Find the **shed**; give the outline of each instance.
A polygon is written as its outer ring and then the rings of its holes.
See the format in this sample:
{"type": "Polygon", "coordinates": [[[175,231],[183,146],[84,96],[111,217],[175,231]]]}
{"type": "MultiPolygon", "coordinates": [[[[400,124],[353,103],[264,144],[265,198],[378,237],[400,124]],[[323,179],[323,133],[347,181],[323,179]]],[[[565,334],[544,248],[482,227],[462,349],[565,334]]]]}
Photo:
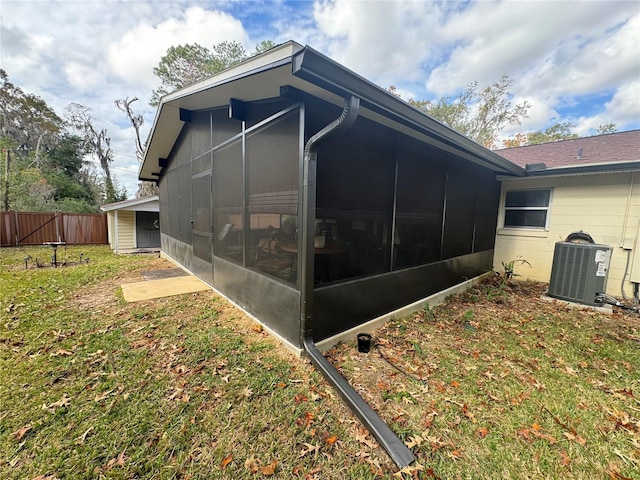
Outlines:
{"type": "Polygon", "coordinates": [[[107,213],[108,239],[111,249],[118,253],[122,253],[145,249],[160,249],[159,207],[160,203],[158,195],[150,197],[139,198],[103,205],[100,210],[107,213]]]}
{"type": "Polygon", "coordinates": [[[411,461],[412,454],[324,358],[315,343],[328,346],[344,335],[371,328],[373,322],[411,304],[421,306],[427,297],[491,271],[500,191],[496,175],[525,175],[523,169],[442,124],[308,46],[287,42],[247,61],[162,98],[153,123],[138,178],[159,183],[161,252],[212,286],[263,324],[267,330],[295,351],[305,351],[400,466],[411,461]]]}

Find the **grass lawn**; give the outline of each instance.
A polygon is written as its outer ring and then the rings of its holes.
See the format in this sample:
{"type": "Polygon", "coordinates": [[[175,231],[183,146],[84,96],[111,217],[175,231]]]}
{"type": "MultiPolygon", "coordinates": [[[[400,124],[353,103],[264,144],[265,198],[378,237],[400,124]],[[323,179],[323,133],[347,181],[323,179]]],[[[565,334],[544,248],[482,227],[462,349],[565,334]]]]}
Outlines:
{"type": "Polygon", "coordinates": [[[68,247],[57,255],[74,262],[88,257],[90,262],[55,268],[24,268],[26,255],[48,259],[50,251],[39,247],[0,250],[0,479],[150,478],[167,479],[226,478],[363,479],[386,478],[499,478],[640,479],[640,318],[618,312],[610,316],[540,300],[545,285],[522,282],[504,285],[494,278],[439,306],[390,322],[372,334],[375,346],[369,354],[358,354],[355,341],[339,345],[326,355],[391,427],[414,451],[420,463],[400,472],[307,360],[295,358],[241,312],[210,291],[134,303],[124,302],[119,285],[142,280],[141,272],[174,266],[156,256],[115,256],[105,247],[68,247]]]}

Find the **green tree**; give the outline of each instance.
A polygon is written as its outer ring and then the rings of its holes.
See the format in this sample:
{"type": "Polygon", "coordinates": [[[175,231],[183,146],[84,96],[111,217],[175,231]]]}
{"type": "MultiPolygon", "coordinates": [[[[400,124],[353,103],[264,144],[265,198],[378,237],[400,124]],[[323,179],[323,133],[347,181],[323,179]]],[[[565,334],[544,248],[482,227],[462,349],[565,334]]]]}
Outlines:
{"type": "Polygon", "coordinates": [[[537,144],[548,143],[563,140],[578,138],[578,135],[572,132],[575,127],[575,125],[569,122],[562,123],[557,123],[549,127],[543,131],[540,130],[533,132],[527,134],[527,144],[532,145],[537,144]]]}
{"type": "MultiPolygon", "coordinates": [[[[57,209],[69,212],[97,212],[106,192],[105,180],[86,173],[91,166],[85,160],[85,155],[90,154],[84,137],[70,134],[68,130],[69,126],[43,99],[25,92],[10,82],[8,75],[4,70],[0,70],[0,137],[1,165],[0,174],[2,190],[2,205],[5,210],[13,209],[25,211],[43,211],[57,209]]],[[[118,197],[117,187],[114,196],[118,197]]]]}
{"type": "MultiPolygon", "coordinates": [[[[159,104],[161,97],[183,87],[193,84],[218,72],[235,65],[245,60],[250,56],[239,42],[233,41],[224,41],[213,46],[211,50],[198,44],[187,44],[170,47],[152,72],[161,80],[161,86],[152,92],[150,104],[155,107],[159,104]]],[[[272,48],[276,45],[273,41],[266,40],[259,43],[251,56],[256,55],[272,48]]]]}
{"type": "Polygon", "coordinates": [[[83,142],[80,137],[73,135],[64,135],[59,142],[48,154],[48,161],[43,173],[48,182],[55,188],[54,198],[58,209],[67,212],[86,213],[99,211],[100,198],[96,193],[99,189],[87,182],[87,177],[81,173],[88,163],[84,161],[85,152],[83,148],[83,142]]]}
{"type": "MultiPolygon", "coordinates": [[[[503,148],[509,148],[523,146],[540,144],[572,139],[579,138],[579,135],[572,131],[577,127],[570,122],[558,122],[545,129],[532,132],[523,133],[519,133],[510,138],[503,140],[503,148]]],[[[596,135],[603,135],[617,132],[615,123],[608,123],[606,124],[601,124],[596,131],[596,135]]]]}
{"type": "Polygon", "coordinates": [[[616,133],[617,131],[616,124],[614,123],[608,123],[604,124],[600,124],[596,131],[596,135],[603,135],[607,134],[616,133]]]}
{"type": "Polygon", "coordinates": [[[22,154],[32,154],[34,163],[40,166],[43,152],[54,143],[64,126],[64,122],[46,103],[42,98],[26,93],[21,89],[10,82],[6,70],[0,69],[0,137],[11,139],[14,144],[13,151],[22,154]]]}
{"type": "MultiPolygon", "coordinates": [[[[530,104],[526,101],[512,106],[513,96],[510,91],[513,81],[506,75],[502,75],[498,81],[490,85],[480,89],[477,81],[470,84],[456,97],[443,97],[436,101],[410,99],[409,103],[423,112],[486,147],[493,147],[496,143],[500,133],[506,126],[519,125],[527,118],[530,104]]],[[[395,93],[395,88],[391,87],[390,92],[395,93]]]]}

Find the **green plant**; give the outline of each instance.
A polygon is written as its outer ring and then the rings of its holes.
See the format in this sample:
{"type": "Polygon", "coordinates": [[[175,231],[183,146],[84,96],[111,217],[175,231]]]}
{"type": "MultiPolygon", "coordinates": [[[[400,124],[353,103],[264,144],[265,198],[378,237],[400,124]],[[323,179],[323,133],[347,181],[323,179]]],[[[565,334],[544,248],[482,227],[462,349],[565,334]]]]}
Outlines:
{"type": "Polygon", "coordinates": [[[501,262],[504,270],[503,277],[504,280],[508,280],[515,276],[519,276],[520,275],[515,273],[515,266],[518,264],[525,265],[525,264],[531,267],[530,263],[520,255],[519,255],[507,263],[503,261],[501,262]]]}
{"type": "Polygon", "coordinates": [[[435,319],[435,313],[432,306],[427,302],[428,303],[425,303],[422,309],[423,317],[425,320],[429,320],[430,321],[435,319]]]}

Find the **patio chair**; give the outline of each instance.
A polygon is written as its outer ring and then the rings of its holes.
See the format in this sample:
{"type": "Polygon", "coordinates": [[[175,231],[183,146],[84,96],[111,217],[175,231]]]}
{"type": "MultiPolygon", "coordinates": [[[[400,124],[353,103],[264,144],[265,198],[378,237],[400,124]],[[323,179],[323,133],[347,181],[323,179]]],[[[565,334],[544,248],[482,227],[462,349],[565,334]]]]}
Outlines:
{"type": "Polygon", "coordinates": [[[257,269],[271,275],[291,281],[295,278],[296,268],[296,263],[295,254],[287,253],[282,251],[279,246],[278,231],[272,227],[267,229],[266,235],[258,241],[255,251],[255,264],[257,269]]]}

